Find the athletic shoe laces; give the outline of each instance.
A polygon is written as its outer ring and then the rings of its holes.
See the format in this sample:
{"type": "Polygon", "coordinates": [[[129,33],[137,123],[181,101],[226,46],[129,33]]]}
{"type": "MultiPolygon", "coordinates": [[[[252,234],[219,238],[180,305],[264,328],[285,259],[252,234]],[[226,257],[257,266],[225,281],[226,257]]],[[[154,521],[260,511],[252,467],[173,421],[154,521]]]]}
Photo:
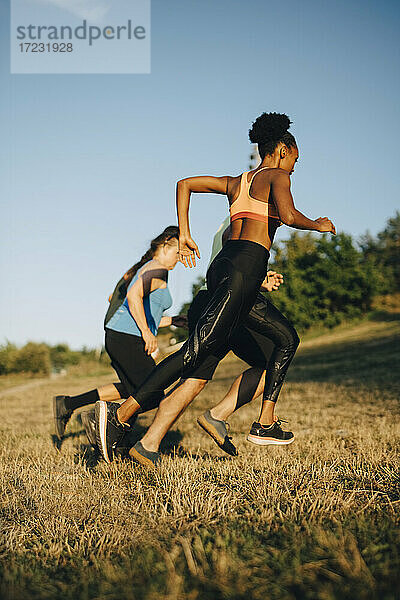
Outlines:
{"type": "MultiPolygon", "coordinates": [[[[227,433],[231,432],[230,431],[230,424],[226,421],[224,421],[224,423],[226,427],[227,433]]],[[[232,436],[227,435],[227,437],[230,441],[232,438],[232,436]]]]}

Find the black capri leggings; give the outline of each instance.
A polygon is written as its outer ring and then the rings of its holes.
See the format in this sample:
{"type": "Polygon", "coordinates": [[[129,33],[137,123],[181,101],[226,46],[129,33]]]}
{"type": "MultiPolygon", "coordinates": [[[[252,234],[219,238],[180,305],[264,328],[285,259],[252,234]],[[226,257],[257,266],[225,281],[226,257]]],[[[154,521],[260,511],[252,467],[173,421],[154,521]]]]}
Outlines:
{"type": "Polygon", "coordinates": [[[266,381],[263,394],[263,402],[268,401],[276,402],[283,384],[288,369],[298,347],[300,340],[296,330],[290,322],[270,301],[260,294],[259,294],[253,307],[244,322],[244,327],[250,330],[268,338],[273,342],[274,346],[273,350],[266,364],[266,381]]]}
{"type": "MultiPolygon", "coordinates": [[[[145,348],[145,344],[143,338],[138,336],[116,331],[106,328],[105,331],[105,348],[111,360],[111,364],[117,374],[122,386],[117,386],[122,398],[133,397],[140,386],[155,369],[155,362],[151,356],[146,353],[145,348]]],[[[154,394],[151,403],[150,401],[148,411],[158,406],[162,399],[164,394],[154,394]]]]}
{"type": "Polygon", "coordinates": [[[245,240],[229,240],[212,262],[207,272],[207,284],[210,295],[210,300],[198,320],[191,334],[180,350],[163,360],[146,380],[134,396],[145,412],[155,397],[180,377],[187,379],[192,377],[201,378],[198,373],[211,356],[219,360],[230,350],[229,341],[235,329],[247,316],[255,301],[262,282],[266,275],[269,252],[260,244],[245,240]]]}
{"type": "MultiPolygon", "coordinates": [[[[295,329],[285,316],[262,294],[258,293],[256,300],[244,322],[236,327],[229,340],[229,349],[237,356],[252,367],[244,372],[239,389],[236,410],[251,400],[264,370],[268,370],[264,394],[264,400],[271,400],[276,402],[288,368],[299,344],[299,338],[295,329]]],[[[207,290],[201,290],[194,299],[188,311],[189,332],[194,328],[201,314],[209,302],[210,294],[207,290]]],[[[211,379],[220,359],[226,354],[225,346],[217,357],[209,357],[203,364],[192,376],[202,379],[211,379]]]]}

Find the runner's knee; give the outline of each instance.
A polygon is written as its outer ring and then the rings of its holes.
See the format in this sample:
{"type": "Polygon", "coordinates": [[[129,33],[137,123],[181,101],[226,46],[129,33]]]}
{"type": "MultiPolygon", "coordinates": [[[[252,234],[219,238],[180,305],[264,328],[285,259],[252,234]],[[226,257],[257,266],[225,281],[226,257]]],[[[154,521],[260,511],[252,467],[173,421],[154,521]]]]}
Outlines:
{"type": "Polygon", "coordinates": [[[280,323],[277,329],[275,343],[277,348],[284,352],[286,354],[292,354],[294,355],[297,349],[300,342],[300,339],[294,327],[290,323],[284,324],[280,323]]]}
{"type": "Polygon", "coordinates": [[[208,380],[190,378],[186,380],[190,386],[193,393],[199,394],[204,388],[208,382],[208,380]]]}
{"type": "Polygon", "coordinates": [[[299,345],[300,341],[300,339],[294,327],[292,325],[291,330],[291,347],[292,347],[294,352],[296,351],[299,345]]]}

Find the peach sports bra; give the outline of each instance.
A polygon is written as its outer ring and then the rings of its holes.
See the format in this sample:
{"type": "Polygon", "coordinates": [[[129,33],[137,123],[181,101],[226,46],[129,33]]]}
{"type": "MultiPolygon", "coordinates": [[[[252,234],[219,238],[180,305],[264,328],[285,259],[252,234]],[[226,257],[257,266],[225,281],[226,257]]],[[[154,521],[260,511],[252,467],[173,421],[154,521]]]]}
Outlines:
{"type": "Polygon", "coordinates": [[[280,226],[279,215],[275,205],[271,199],[266,202],[251,197],[249,192],[254,176],[262,170],[265,169],[270,169],[270,167],[262,167],[253,174],[249,182],[247,182],[247,175],[249,171],[243,173],[241,177],[239,194],[235,201],[230,205],[230,214],[231,222],[240,219],[248,218],[267,223],[269,218],[273,218],[278,220],[280,226]]]}

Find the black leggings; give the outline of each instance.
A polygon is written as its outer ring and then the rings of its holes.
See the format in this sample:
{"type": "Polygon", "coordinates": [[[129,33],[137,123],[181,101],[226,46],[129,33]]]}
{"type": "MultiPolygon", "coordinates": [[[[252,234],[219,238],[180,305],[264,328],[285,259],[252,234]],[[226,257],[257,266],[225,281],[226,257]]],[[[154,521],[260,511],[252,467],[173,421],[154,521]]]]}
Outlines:
{"type": "MultiPolygon", "coordinates": [[[[229,340],[229,349],[245,362],[252,367],[243,373],[238,395],[236,410],[251,400],[258,386],[263,371],[267,371],[266,384],[264,390],[264,400],[271,400],[276,402],[287,370],[299,344],[299,338],[295,329],[285,316],[263,295],[259,293],[254,304],[244,322],[236,327],[229,340]]],[[[193,330],[201,314],[209,302],[210,294],[207,290],[202,290],[195,297],[188,311],[189,331],[193,330]]],[[[222,348],[219,357],[211,357],[195,372],[195,376],[202,379],[211,379],[221,357],[226,354],[226,348],[222,348]]]]}
{"type": "Polygon", "coordinates": [[[207,284],[210,295],[210,301],[200,316],[194,329],[182,348],[162,361],[135,394],[135,398],[145,412],[153,402],[153,398],[179,378],[201,378],[198,373],[204,363],[211,355],[220,359],[230,350],[229,341],[235,329],[247,316],[255,301],[262,282],[266,275],[269,252],[260,244],[245,240],[229,240],[211,264],[207,272],[207,284]]]}
{"type": "MultiPolygon", "coordinates": [[[[155,362],[151,356],[146,353],[144,341],[142,337],[105,328],[105,348],[111,359],[111,364],[120,379],[121,384],[115,384],[122,398],[126,398],[129,396],[134,396],[140,386],[155,369],[155,362]]],[[[164,390],[158,394],[154,394],[151,401],[148,406],[147,410],[157,407],[163,398],[164,390]]]]}
{"type": "Polygon", "coordinates": [[[271,340],[274,345],[273,350],[266,365],[266,381],[263,394],[263,402],[268,401],[276,402],[288,369],[298,347],[300,340],[295,329],[288,319],[268,300],[260,294],[259,295],[252,309],[244,321],[244,328],[257,332],[271,340]]]}

